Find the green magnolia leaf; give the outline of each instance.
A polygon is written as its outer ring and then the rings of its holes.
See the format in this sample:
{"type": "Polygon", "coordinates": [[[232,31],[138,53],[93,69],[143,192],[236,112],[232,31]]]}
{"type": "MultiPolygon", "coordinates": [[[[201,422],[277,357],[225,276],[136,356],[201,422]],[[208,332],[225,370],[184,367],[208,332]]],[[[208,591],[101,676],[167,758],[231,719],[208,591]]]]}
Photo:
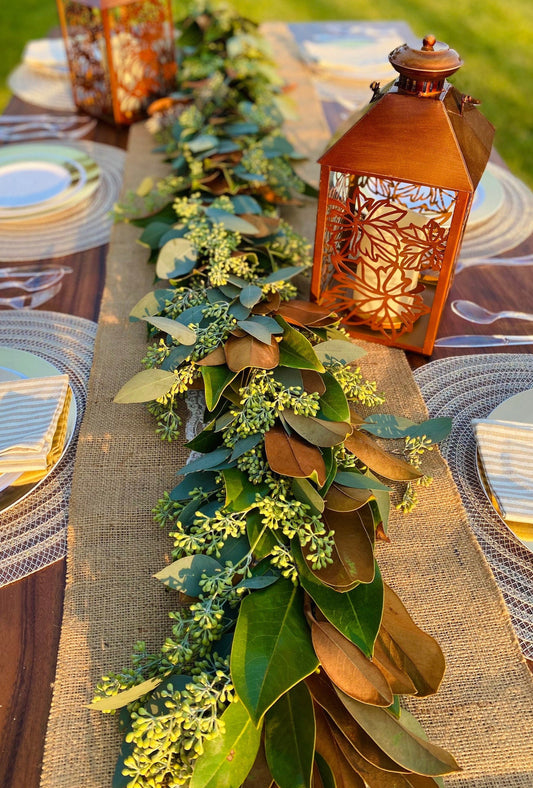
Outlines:
{"type": "Polygon", "coordinates": [[[197,251],[191,242],[184,238],[178,237],[170,240],[161,247],[156,263],[156,274],[161,279],[179,278],[191,272],[195,267],[197,260],[197,251]]]}
{"type": "Polygon", "coordinates": [[[349,340],[329,340],[315,345],[315,351],[317,356],[324,365],[328,365],[335,361],[346,365],[363,357],[366,355],[366,351],[349,340]]]}
{"type": "Polygon", "coordinates": [[[297,500],[310,506],[313,514],[321,514],[324,509],[324,500],[312,483],[305,478],[293,478],[291,484],[292,492],[297,500]]]}
{"type": "Polygon", "coordinates": [[[448,434],[452,425],[452,420],[447,417],[433,418],[417,424],[406,418],[387,414],[373,414],[366,418],[361,428],[370,433],[382,438],[397,439],[407,437],[420,437],[424,435],[434,443],[442,441],[448,434]]]}
{"type": "Polygon", "coordinates": [[[265,715],[265,749],[266,757],[272,776],[277,784],[283,786],[296,785],[302,788],[311,788],[311,779],[314,755],[315,731],[313,704],[309,691],[304,683],[300,682],[278,699],[265,715]]]}
{"type": "Polygon", "coordinates": [[[345,422],[350,423],[350,411],[346,397],[342,388],[335,378],[331,373],[326,372],[321,376],[325,384],[326,388],[325,392],[321,395],[319,400],[320,408],[320,415],[325,419],[335,422],[345,422]]]}
{"type": "Polygon", "coordinates": [[[246,530],[251,550],[255,559],[259,561],[271,554],[273,548],[278,542],[272,530],[267,526],[263,525],[260,513],[256,509],[247,513],[246,520],[246,530]]]}
{"type": "Polygon", "coordinates": [[[155,368],[149,368],[138,373],[132,378],[122,387],[114,398],[114,402],[121,404],[147,402],[158,399],[168,393],[176,381],[175,375],[171,372],[169,372],[155,368]]]}
{"type": "Polygon", "coordinates": [[[93,701],[88,707],[93,710],[105,711],[109,711],[121,708],[146,695],[152,692],[164,679],[160,677],[148,679],[127,689],[120,692],[113,696],[93,701]]]}
{"type": "Polygon", "coordinates": [[[351,432],[352,428],[348,422],[343,422],[329,421],[312,416],[304,416],[299,414],[295,414],[293,410],[287,409],[283,411],[283,418],[292,428],[296,432],[307,441],[315,446],[326,447],[334,446],[344,441],[347,435],[351,432]]]}
{"type": "Polygon", "coordinates": [[[213,411],[227,386],[235,379],[237,373],[229,369],[223,364],[218,366],[201,366],[200,368],[205,390],[206,407],[209,411],[213,411]]]}
{"type": "Polygon", "coordinates": [[[214,424],[212,423],[198,434],[190,441],[185,444],[186,448],[202,453],[206,453],[212,451],[220,446],[222,441],[222,436],[213,430],[214,424]]]}
{"type": "Polygon", "coordinates": [[[130,312],[130,321],[135,321],[143,319],[148,316],[157,315],[163,308],[167,300],[171,300],[175,291],[171,289],[158,289],[147,294],[140,299],[130,312]]]}
{"type": "Polygon", "coordinates": [[[184,345],[190,346],[196,342],[196,333],[179,321],[164,317],[152,316],[147,316],[142,319],[164,332],[165,332],[184,345]]]}
{"type": "Polygon", "coordinates": [[[326,760],[317,752],[315,752],[315,765],[317,768],[323,788],[337,788],[335,777],[333,772],[326,760]]]}
{"type": "Polygon", "coordinates": [[[221,572],[223,568],[221,564],[215,559],[209,556],[201,554],[197,554],[184,557],[168,565],[154,575],[154,577],[170,588],[180,591],[191,597],[199,597],[201,590],[199,583],[202,575],[211,576],[215,575],[221,572]]]}
{"type": "Polygon", "coordinates": [[[429,776],[434,776],[447,774],[460,770],[454,758],[445,750],[421,738],[415,734],[406,726],[402,722],[401,715],[399,720],[385,709],[362,703],[348,696],[340,690],[336,689],[338,696],[349,713],[377,745],[391,758],[403,767],[416,773],[429,776]]]}
{"type": "Polygon", "coordinates": [[[299,331],[282,322],[279,324],[284,327],[284,331],[282,340],[279,346],[279,363],[281,366],[292,367],[298,369],[313,369],[319,372],[326,371],[321,362],[318,358],[312,345],[299,331]]]}
{"type": "Polygon", "coordinates": [[[250,508],[256,504],[257,498],[268,494],[269,490],[268,486],[264,484],[255,485],[251,484],[247,473],[245,473],[236,468],[231,468],[221,471],[225,482],[226,492],[226,497],[224,506],[230,511],[235,512],[244,511],[250,508]]]}
{"type": "Polygon", "coordinates": [[[311,641],[310,632],[302,612],[303,600],[302,589],[294,586],[290,580],[282,579],[265,589],[251,594],[242,601],[236,627],[231,658],[231,673],[236,692],[248,710],[254,722],[258,724],[266,711],[288,690],[316,669],[318,663],[311,641]]]}
{"type": "Polygon", "coordinates": [[[196,760],[190,783],[190,788],[236,788],[242,784],[253,765],[261,742],[261,730],[256,727],[250,718],[242,702],[238,700],[228,706],[221,718],[224,724],[224,732],[218,734],[215,738],[204,741],[204,751],[196,760]]]}
{"type": "Polygon", "coordinates": [[[261,288],[255,285],[249,285],[244,287],[239,295],[239,299],[242,305],[246,307],[251,308],[260,301],[263,296],[263,293],[261,288]]]}
{"type": "Polygon", "coordinates": [[[296,562],[301,584],[328,620],[346,637],[363,651],[367,656],[371,657],[375,640],[379,631],[383,610],[383,583],[377,563],[373,582],[366,584],[360,584],[351,590],[341,593],[323,584],[314,576],[305,563],[301,549],[296,540],[292,541],[292,552],[296,562]]]}

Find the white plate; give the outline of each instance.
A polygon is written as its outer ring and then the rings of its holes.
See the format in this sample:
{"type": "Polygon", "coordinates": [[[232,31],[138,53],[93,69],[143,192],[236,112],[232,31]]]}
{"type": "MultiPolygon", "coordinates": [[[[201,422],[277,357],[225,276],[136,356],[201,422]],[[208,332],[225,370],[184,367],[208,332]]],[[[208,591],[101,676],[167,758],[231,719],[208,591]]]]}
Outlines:
{"type": "MultiPolygon", "coordinates": [[[[31,353],[6,347],[0,346],[0,382],[14,379],[52,376],[61,374],[57,368],[49,362],[31,353]]],[[[7,474],[0,474],[0,512],[5,512],[28,495],[47,478],[61,460],[69,445],[75,430],[77,414],[77,407],[73,391],[72,393],[67,422],[66,435],[63,450],[57,462],[43,478],[33,484],[16,487],[11,486],[20,474],[15,473],[7,474]]]]}
{"type": "Polygon", "coordinates": [[[0,149],[0,219],[17,221],[26,218],[42,218],[86,199],[94,192],[98,185],[100,172],[97,163],[81,149],[54,143],[24,143],[10,145],[0,149]]]}
{"type": "MultiPolygon", "coordinates": [[[[489,414],[488,418],[500,421],[513,421],[528,424],[533,424],[533,388],[512,396],[499,405],[489,414]]],[[[477,457],[477,466],[479,478],[487,498],[502,521],[519,541],[528,549],[533,551],[533,523],[517,523],[503,518],[486,478],[478,452],[477,457]]]]}
{"type": "Polygon", "coordinates": [[[488,167],[485,171],[479,183],[475,193],[474,198],[467,225],[469,229],[480,225],[492,218],[501,207],[504,199],[504,192],[503,187],[500,181],[495,175],[492,170],[488,167]]]}

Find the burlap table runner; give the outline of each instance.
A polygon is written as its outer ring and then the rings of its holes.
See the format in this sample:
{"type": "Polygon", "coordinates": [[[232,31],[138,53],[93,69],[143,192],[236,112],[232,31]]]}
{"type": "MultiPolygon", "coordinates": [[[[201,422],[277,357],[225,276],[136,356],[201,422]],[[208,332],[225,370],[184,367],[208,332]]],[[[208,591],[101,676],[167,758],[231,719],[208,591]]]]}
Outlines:
{"type": "MultiPolygon", "coordinates": [[[[166,614],[177,602],[151,575],[168,560],[169,540],[152,521],[151,510],[161,493],[175,483],[175,471],[185,459],[182,445],[165,445],[154,436],[153,423],[142,406],[111,404],[115,392],[137,370],[146,346],[144,326],[127,322],[128,309],[151,287],[153,272],[145,263],[146,251],[134,243],[138,233],[131,227],[119,226],[114,230],[108,260],[108,275],[98,332],[86,414],[80,436],[71,502],[66,596],[55,687],[46,741],[42,788],[108,788],[121,742],[115,718],[86,709],[99,676],[128,666],[134,640],[143,639],[157,650],[170,629],[166,614]]],[[[533,781],[533,683],[515,637],[502,598],[470,529],[455,485],[442,458],[435,450],[426,460],[435,483],[420,492],[420,504],[411,516],[394,514],[390,528],[391,544],[379,548],[379,560],[384,576],[398,592],[418,624],[435,636],[445,651],[448,667],[440,693],[428,699],[408,702],[432,740],[453,752],[464,771],[445,780],[447,785],[475,788],[531,788],[533,781]]],[[[425,417],[425,407],[402,352],[370,345],[363,370],[388,395],[384,409],[417,419],[425,417]]],[[[132,130],[124,187],[135,187],[147,173],[157,173],[159,158],[149,156],[151,142],[141,126],[132,130]]],[[[305,126],[321,122],[320,107],[310,93],[306,96],[305,126]]]]}

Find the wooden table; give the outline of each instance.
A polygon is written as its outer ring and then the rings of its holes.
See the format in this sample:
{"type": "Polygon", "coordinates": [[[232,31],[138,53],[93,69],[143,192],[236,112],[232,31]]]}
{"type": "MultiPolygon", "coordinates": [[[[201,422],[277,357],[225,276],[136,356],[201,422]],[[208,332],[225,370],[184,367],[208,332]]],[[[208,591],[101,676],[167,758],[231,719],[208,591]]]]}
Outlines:
{"type": "MultiPolygon", "coordinates": [[[[25,578],[0,589],[0,640],[2,644],[0,668],[0,785],[4,788],[35,788],[39,785],[44,742],[52,691],[61,624],[66,561],[62,560],[25,578]]],[[[529,283],[533,267],[520,268],[477,266],[460,272],[455,278],[448,303],[455,298],[471,299],[490,308],[504,307],[519,310],[531,309],[531,287],[529,283]]],[[[72,266],[74,272],[64,279],[63,287],[56,297],[45,304],[43,308],[96,320],[104,284],[106,245],[56,260],[72,266]]],[[[447,305],[438,334],[489,333],[486,327],[469,325],[452,313],[447,305]]],[[[90,137],[96,141],[126,147],[127,133],[99,123],[90,137]]],[[[430,359],[413,353],[408,354],[410,364],[414,368],[436,358],[485,351],[481,349],[436,350],[430,359]]],[[[524,324],[508,319],[497,324],[497,333],[527,333],[524,324]]],[[[14,99],[6,111],[19,114],[42,111],[14,99]]],[[[516,254],[533,253],[533,236],[516,250],[516,254]]],[[[521,352],[524,347],[496,348],[503,352],[521,352]]],[[[486,352],[494,352],[495,348],[485,348],[486,352]]]]}

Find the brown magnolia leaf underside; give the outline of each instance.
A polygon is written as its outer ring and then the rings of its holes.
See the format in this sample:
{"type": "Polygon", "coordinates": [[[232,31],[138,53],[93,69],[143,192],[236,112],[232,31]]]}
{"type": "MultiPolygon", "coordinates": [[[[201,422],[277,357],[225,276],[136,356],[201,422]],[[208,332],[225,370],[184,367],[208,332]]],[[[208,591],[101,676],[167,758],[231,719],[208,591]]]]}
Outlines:
{"type": "Polygon", "coordinates": [[[368,490],[347,487],[334,483],[330,488],[325,499],[326,507],[332,511],[343,512],[355,511],[363,506],[372,498],[372,491],[368,490]]]}
{"type": "Polygon", "coordinates": [[[277,342],[273,336],[269,345],[259,341],[250,335],[245,336],[237,338],[233,337],[228,338],[224,348],[226,362],[230,370],[238,372],[245,368],[254,367],[262,369],[273,369],[278,365],[279,359],[279,347],[277,342]]]}
{"type": "Polygon", "coordinates": [[[203,358],[196,362],[199,366],[217,366],[222,365],[226,363],[226,358],[223,346],[219,346],[209,353],[203,358]]]}
{"type": "Polygon", "coordinates": [[[265,453],[271,469],[276,473],[295,478],[306,478],[316,473],[318,484],[323,485],[326,479],[326,471],[324,459],[319,449],[295,435],[289,436],[280,424],[275,424],[265,435],[265,453]]]}
{"type": "Polygon", "coordinates": [[[379,475],[394,481],[410,481],[415,480],[423,476],[422,472],[402,459],[396,457],[381,449],[373,439],[358,430],[354,430],[345,440],[345,446],[366,466],[379,475]]]}
{"type": "Polygon", "coordinates": [[[331,557],[332,563],[321,569],[315,570],[308,564],[314,575],[322,582],[334,588],[345,589],[357,582],[369,583],[374,579],[375,568],[373,546],[359,512],[342,513],[324,509],[323,518],[328,529],[334,531],[335,546],[331,557]]]}
{"type": "Polygon", "coordinates": [[[283,303],[279,309],[279,313],[287,322],[302,326],[308,326],[315,325],[319,322],[328,321],[326,324],[337,322],[338,318],[330,309],[326,309],[316,304],[300,300],[291,300],[293,301],[283,303]]]}
{"type": "Polygon", "coordinates": [[[336,788],[365,788],[364,782],[358,773],[353,770],[343,753],[332,733],[328,717],[319,705],[315,703],[314,705],[316,725],[316,751],[325,759],[333,773],[336,783],[336,788]]]}

